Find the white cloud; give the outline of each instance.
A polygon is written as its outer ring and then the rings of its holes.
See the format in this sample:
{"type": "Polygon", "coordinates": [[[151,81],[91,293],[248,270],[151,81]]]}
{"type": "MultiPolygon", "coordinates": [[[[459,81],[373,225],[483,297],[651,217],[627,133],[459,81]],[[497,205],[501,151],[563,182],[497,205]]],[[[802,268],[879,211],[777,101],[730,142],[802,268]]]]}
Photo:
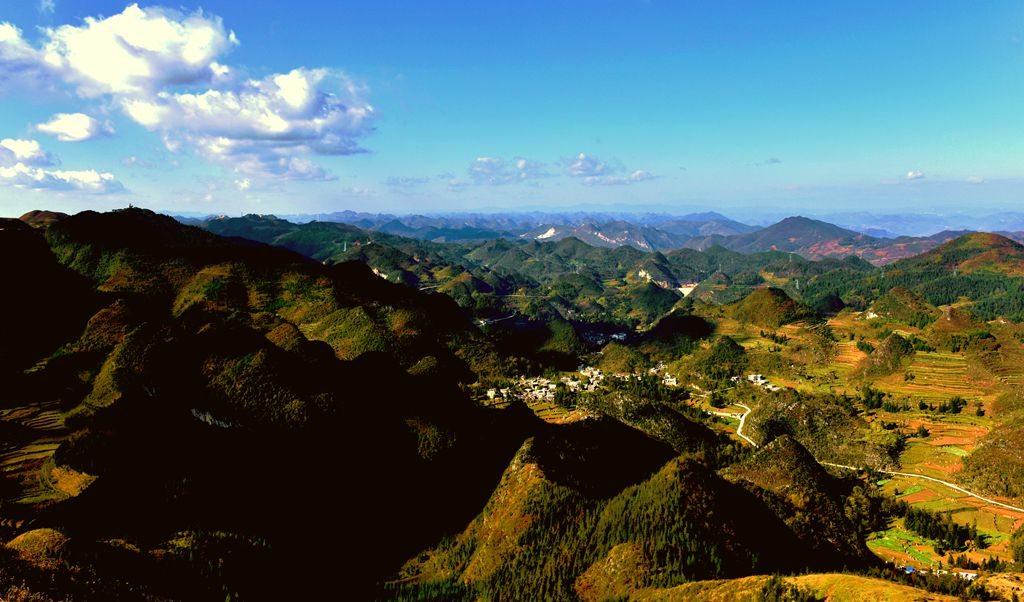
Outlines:
{"type": "Polygon", "coordinates": [[[567,174],[574,177],[592,177],[601,176],[614,171],[608,164],[593,157],[587,155],[581,152],[577,156],[567,167],[567,174]]]}
{"type": "Polygon", "coordinates": [[[20,163],[7,167],[0,166],[0,184],[8,185],[20,188],[72,191],[78,191],[99,194],[104,194],[122,191],[123,187],[111,173],[92,170],[64,171],[60,170],[49,170],[20,163]]]}
{"type": "Polygon", "coordinates": [[[268,141],[250,140],[241,140],[224,137],[195,136],[189,139],[198,153],[209,160],[223,163],[229,166],[237,173],[255,177],[273,177],[291,180],[329,181],[337,178],[305,157],[291,154],[301,149],[296,146],[278,147],[268,141]]]}
{"type": "Polygon", "coordinates": [[[91,170],[64,170],[46,169],[57,164],[56,159],[42,148],[38,141],[7,138],[0,140],[0,186],[5,185],[19,188],[85,192],[101,194],[122,191],[124,186],[110,173],[91,170]]]}
{"type": "Polygon", "coordinates": [[[52,15],[55,11],[55,0],[39,0],[38,9],[40,13],[48,15],[52,15]]]}
{"type": "Polygon", "coordinates": [[[114,130],[109,123],[104,124],[84,113],[58,113],[47,122],[38,124],[35,129],[41,132],[54,136],[59,140],[65,142],[80,142],[100,137],[114,135],[114,130]]]}
{"type": "Polygon", "coordinates": [[[48,166],[56,164],[56,160],[48,153],[42,150],[40,143],[34,140],[16,139],[7,138],[0,140],[0,166],[9,166],[19,163],[29,166],[48,166]]]}
{"type": "Polygon", "coordinates": [[[979,176],[969,176],[965,179],[967,183],[978,185],[979,184],[983,184],[987,181],[985,179],[979,176]]]}
{"type": "Polygon", "coordinates": [[[7,91],[39,87],[46,79],[48,74],[40,52],[33,48],[25,41],[19,28],[7,22],[0,22],[0,85],[0,89],[7,91]]]}
{"type": "Polygon", "coordinates": [[[922,179],[926,176],[922,171],[916,170],[911,170],[906,173],[904,177],[905,180],[913,180],[922,179]]]}
{"type": "Polygon", "coordinates": [[[473,182],[477,184],[498,185],[509,184],[542,178],[549,176],[542,163],[519,157],[514,158],[511,162],[507,162],[503,159],[494,157],[478,157],[469,167],[467,171],[473,182]]]}
{"type": "Polygon", "coordinates": [[[644,170],[636,170],[625,176],[606,175],[604,176],[591,176],[583,178],[583,183],[588,186],[601,185],[626,185],[649,180],[657,178],[658,177],[644,170]]]}
{"type": "Polygon", "coordinates": [[[398,188],[412,188],[429,183],[432,178],[425,177],[403,176],[391,176],[386,179],[385,182],[389,187],[398,188]]]}
{"type": "MultiPolygon", "coordinates": [[[[168,151],[177,152],[186,146],[208,160],[220,162],[241,176],[313,180],[334,179],[307,157],[361,153],[358,139],[371,132],[375,109],[363,99],[364,91],[336,71],[303,68],[240,82],[229,67],[217,61],[238,42],[233,32],[226,30],[221,18],[198,11],[191,13],[133,4],[111,17],[88,17],[80,24],[42,29],[42,42],[36,47],[26,42],[19,28],[0,22],[0,89],[22,89],[18,84],[39,78],[54,86],[69,86],[82,97],[105,97],[137,123],[160,134],[168,151]]],[[[59,115],[37,129],[67,141],[84,140],[108,132],[82,113],[59,115]]]]}
{"type": "Polygon", "coordinates": [[[606,162],[581,152],[567,164],[566,172],[570,176],[580,178],[584,185],[591,186],[626,185],[657,178],[658,177],[645,170],[635,170],[625,175],[617,175],[623,171],[620,165],[606,162]]]}
{"type": "Polygon", "coordinates": [[[304,159],[296,161],[296,154],[341,155],[362,152],[356,139],[372,131],[373,107],[361,99],[357,87],[338,76],[344,82],[345,96],[321,90],[319,86],[333,74],[323,69],[296,69],[288,73],[271,75],[261,80],[249,80],[231,90],[209,90],[200,94],[163,92],[152,97],[123,99],[121,105],[130,118],[149,129],[173,133],[190,143],[205,157],[230,164],[240,171],[281,175],[296,179],[326,179],[322,171],[304,159]]]}
{"type": "Polygon", "coordinates": [[[131,4],[122,13],[106,18],[86,17],[82,26],[65,25],[44,30],[47,39],[41,50],[41,57],[45,65],[64,80],[77,86],[80,95],[92,97],[108,94],[148,94],[168,86],[209,82],[224,74],[224,68],[215,59],[229,50],[238,41],[232,32],[226,32],[220,19],[200,12],[186,15],[173,10],[157,7],[140,8],[137,4],[131,4]]]}

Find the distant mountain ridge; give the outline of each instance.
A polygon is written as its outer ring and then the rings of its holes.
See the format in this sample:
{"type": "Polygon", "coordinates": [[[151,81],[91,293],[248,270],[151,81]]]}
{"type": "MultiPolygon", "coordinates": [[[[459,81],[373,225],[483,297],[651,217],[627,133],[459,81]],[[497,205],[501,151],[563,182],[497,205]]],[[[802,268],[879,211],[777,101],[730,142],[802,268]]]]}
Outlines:
{"type": "Polygon", "coordinates": [[[834,257],[856,256],[876,265],[883,265],[928,251],[948,241],[971,232],[967,231],[942,231],[930,236],[920,237],[903,236],[894,238],[881,238],[840,227],[830,223],[800,216],[794,216],[753,232],[730,236],[712,236],[692,238],[684,244],[685,248],[704,250],[717,245],[742,253],[777,251],[795,253],[812,260],[834,257]]]}
{"type": "MultiPolygon", "coordinates": [[[[682,249],[707,250],[717,245],[741,253],[777,251],[797,254],[808,259],[859,257],[875,265],[884,265],[928,251],[948,241],[975,230],[965,229],[945,229],[926,236],[896,236],[891,231],[860,227],[855,229],[804,216],[792,216],[765,227],[747,225],[715,212],[694,213],[685,215],[579,212],[418,215],[399,215],[345,211],[328,214],[272,217],[296,224],[316,223],[349,225],[361,230],[438,243],[473,243],[501,239],[549,242],[575,238],[592,246],[611,248],[626,246],[645,252],[667,252],[682,249]]],[[[1024,243],[1024,231],[998,231],[998,235],[1024,243]]],[[[179,218],[183,223],[202,226],[211,219],[179,218]]],[[[1019,223],[1010,216],[998,222],[1012,227],[1019,223]]],[[[257,240],[272,242],[256,235],[257,240]]],[[[31,217],[36,222],[45,217],[31,217]]],[[[218,232],[229,235],[248,235],[218,232]]]]}
{"type": "MultiPolygon", "coordinates": [[[[625,245],[646,251],[678,249],[693,236],[732,235],[755,231],[757,227],[738,222],[716,212],[706,212],[679,216],[662,214],[631,214],[606,212],[496,213],[492,214],[476,213],[433,215],[401,215],[346,211],[325,214],[281,216],[296,223],[315,221],[345,223],[362,229],[436,242],[450,242],[521,238],[539,240],[558,240],[574,237],[596,246],[612,247],[625,245]]],[[[184,223],[197,224],[202,220],[184,219],[184,223]]]]}

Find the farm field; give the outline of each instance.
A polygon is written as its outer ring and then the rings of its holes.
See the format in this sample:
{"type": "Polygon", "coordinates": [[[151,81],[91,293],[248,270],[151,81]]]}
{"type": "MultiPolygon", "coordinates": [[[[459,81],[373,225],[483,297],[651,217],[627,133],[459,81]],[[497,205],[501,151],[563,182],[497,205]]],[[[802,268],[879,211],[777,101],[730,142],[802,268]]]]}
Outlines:
{"type": "MultiPolygon", "coordinates": [[[[761,335],[763,328],[727,317],[716,317],[717,333],[730,336],[751,355],[751,372],[762,373],[770,382],[811,394],[844,394],[857,401],[866,385],[884,393],[889,403],[904,408],[900,411],[871,410],[860,413],[868,423],[886,424],[910,435],[899,458],[899,471],[924,475],[955,483],[958,473],[979,442],[1000,422],[993,414],[996,399],[1012,385],[1024,384],[1024,354],[1012,338],[998,355],[987,356],[985,364],[965,351],[917,350],[890,374],[871,375],[865,371],[869,351],[879,346],[890,331],[905,337],[924,336],[921,329],[888,322],[885,318],[866,319],[864,314],[845,311],[828,321],[835,337],[834,353],[824,361],[809,362],[806,349],[811,343],[808,325],[797,321],[772,331],[789,339],[781,345],[761,335]],[[967,402],[959,413],[939,411],[956,396],[967,402]]],[[[895,476],[885,480],[881,490],[916,507],[945,514],[961,525],[976,525],[986,544],[965,553],[970,560],[979,563],[992,558],[1010,560],[1009,539],[1013,532],[1024,525],[1024,515],[971,497],[943,485],[923,479],[895,476]]],[[[932,543],[903,528],[901,519],[870,538],[869,547],[878,557],[902,564],[928,566],[949,561],[936,553],[932,543]]],[[[715,427],[734,436],[738,422],[725,417],[715,427]]],[[[985,496],[1022,507],[1021,501],[985,496]]]]}
{"type": "MultiPolygon", "coordinates": [[[[1009,559],[1008,542],[1013,532],[1024,524],[1024,514],[987,503],[931,481],[906,477],[894,476],[883,481],[882,490],[887,493],[914,506],[936,512],[946,513],[959,524],[976,526],[985,539],[985,548],[963,552],[970,560],[980,563],[991,558],[1009,559]]],[[[937,566],[948,559],[938,555],[930,542],[903,529],[900,520],[885,532],[874,534],[869,540],[869,547],[883,559],[896,562],[916,562],[921,564],[915,566],[937,566]]]]}
{"type": "Polygon", "coordinates": [[[564,424],[577,421],[586,416],[586,413],[581,410],[572,410],[564,408],[547,401],[532,400],[528,400],[527,405],[540,419],[553,424],[564,424]]]}
{"type": "Polygon", "coordinates": [[[2,486],[6,492],[5,503],[0,509],[0,534],[20,525],[32,509],[79,494],[94,478],[65,468],[58,468],[53,461],[55,451],[68,435],[63,416],[55,402],[41,404],[0,410],[0,419],[6,431],[17,433],[16,437],[7,441],[0,454],[0,474],[3,480],[2,486]]]}
{"type": "Polygon", "coordinates": [[[919,351],[914,354],[912,362],[903,373],[894,374],[875,382],[876,387],[889,393],[898,398],[905,398],[915,401],[924,400],[930,403],[937,403],[949,400],[953,395],[958,395],[970,401],[976,401],[985,395],[980,383],[976,383],[968,374],[968,363],[964,354],[919,351]]]}
{"type": "MultiPolygon", "coordinates": [[[[582,410],[576,409],[568,409],[547,401],[532,399],[528,399],[524,402],[533,412],[538,418],[552,424],[565,424],[577,421],[586,417],[587,413],[582,410]]],[[[511,403],[503,400],[493,402],[486,400],[481,400],[482,405],[492,408],[499,409],[508,407],[511,403]]]]}
{"type": "MultiPolygon", "coordinates": [[[[786,583],[795,585],[817,597],[832,602],[861,602],[868,600],[895,602],[916,602],[923,599],[939,602],[955,602],[956,597],[929,593],[926,599],[922,597],[922,590],[878,579],[838,573],[823,573],[784,578],[786,583]]],[[[752,576],[729,580],[698,581],[663,590],[642,590],[630,596],[630,600],[649,602],[666,602],[680,600],[700,600],[710,602],[729,602],[737,600],[758,600],[760,592],[771,577],[765,576],[752,576]]]]}

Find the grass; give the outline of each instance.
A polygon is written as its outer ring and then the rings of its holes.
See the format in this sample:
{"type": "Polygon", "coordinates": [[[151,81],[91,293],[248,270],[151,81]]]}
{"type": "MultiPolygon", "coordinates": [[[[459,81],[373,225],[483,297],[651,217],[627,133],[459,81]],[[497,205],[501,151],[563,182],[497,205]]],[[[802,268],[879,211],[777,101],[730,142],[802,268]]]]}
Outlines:
{"type": "Polygon", "coordinates": [[[891,528],[885,531],[874,534],[867,540],[868,548],[881,557],[892,560],[903,560],[910,559],[928,566],[936,565],[942,560],[934,553],[933,542],[901,528],[891,528]]]}
{"type": "Polygon", "coordinates": [[[961,458],[968,456],[968,452],[960,448],[948,445],[939,447],[941,450],[945,452],[961,458]]]}
{"type": "MultiPolygon", "coordinates": [[[[880,579],[839,573],[826,573],[787,577],[785,581],[809,591],[817,597],[832,602],[862,602],[866,600],[893,602],[914,602],[924,599],[940,602],[956,602],[955,597],[924,592],[920,589],[880,579]]],[[[644,589],[633,593],[629,599],[633,601],[654,602],[685,600],[698,600],[709,602],[758,601],[760,592],[771,577],[765,576],[751,576],[736,579],[692,582],[668,589],[644,589]]]]}

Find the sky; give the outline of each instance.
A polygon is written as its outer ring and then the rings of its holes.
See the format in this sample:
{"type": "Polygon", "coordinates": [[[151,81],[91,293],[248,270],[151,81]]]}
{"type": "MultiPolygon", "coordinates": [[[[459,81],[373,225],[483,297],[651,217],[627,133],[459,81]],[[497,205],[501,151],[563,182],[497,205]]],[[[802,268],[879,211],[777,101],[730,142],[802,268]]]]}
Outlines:
{"type": "Polygon", "coordinates": [[[15,216],[32,209],[105,210],[132,204],[180,214],[321,213],[344,210],[409,213],[575,208],[678,212],[714,209],[738,219],[769,213],[1024,211],[1024,2],[786,2],[705,2],[622,0],[290,2],[209,0],[191,5],[52,0],[19,0],[0,4],[0,215],[15,216]]]}

